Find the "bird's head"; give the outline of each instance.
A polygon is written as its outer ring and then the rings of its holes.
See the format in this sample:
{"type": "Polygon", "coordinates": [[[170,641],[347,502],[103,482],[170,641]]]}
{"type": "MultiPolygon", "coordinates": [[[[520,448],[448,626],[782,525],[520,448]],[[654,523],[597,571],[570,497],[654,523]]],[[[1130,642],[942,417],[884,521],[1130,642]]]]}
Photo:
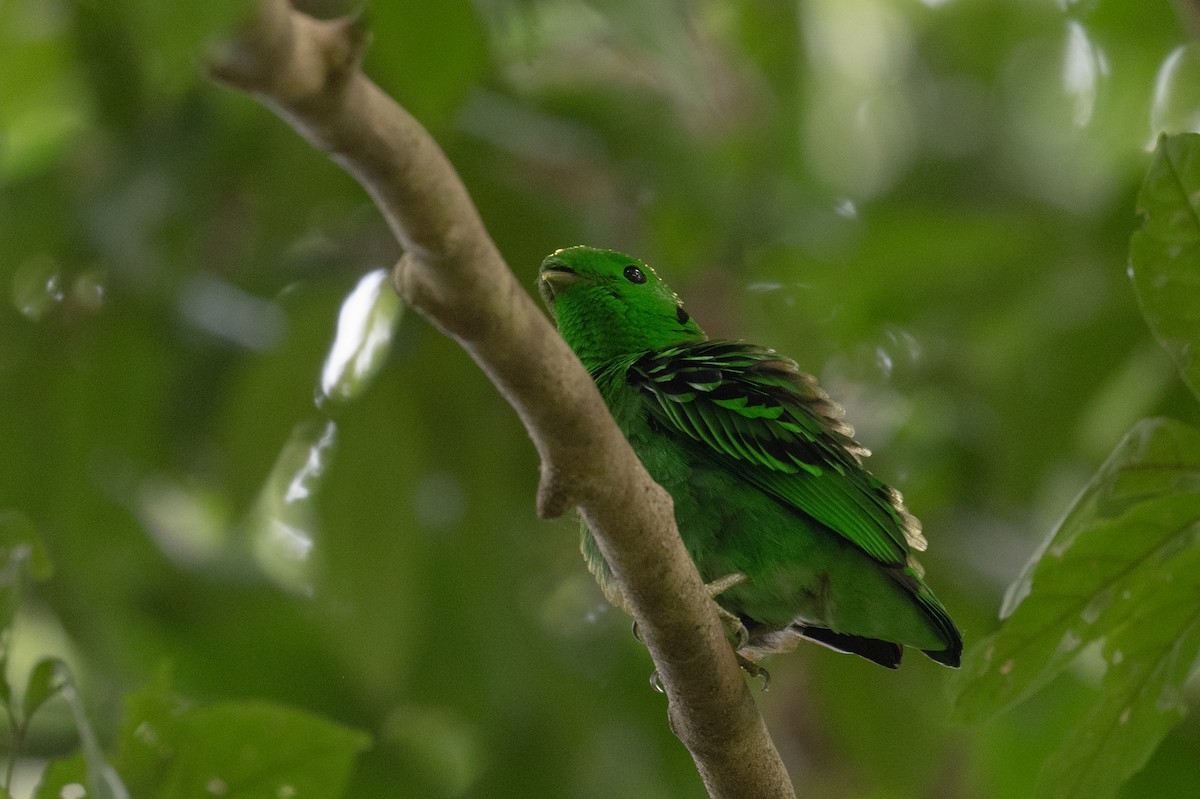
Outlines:
{"type": "Polygon", "coordinates": [[[564,338],[590,370],[611,359],[690,341],[706,340],[704,332],[685,310],[679,297],[662,281],[651,267],[635,258],[615,251],[576,246],[558,250],[543,261],[539,272],[538,287],[564,338]]]}

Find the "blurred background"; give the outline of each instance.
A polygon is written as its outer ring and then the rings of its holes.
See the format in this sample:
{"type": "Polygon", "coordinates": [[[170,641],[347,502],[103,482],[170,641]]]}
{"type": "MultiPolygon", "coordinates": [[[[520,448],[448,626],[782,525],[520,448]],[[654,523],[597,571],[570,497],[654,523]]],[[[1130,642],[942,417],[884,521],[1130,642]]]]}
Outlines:
{"type": "MultiPolygon", "coordinates": [[[[204,78],[203,53],[238,19],[239,3],[158,4],[147,0],[0,0],[0,508],[21,512],[43,538],[55,575],[25,596],[13,636],[26,653],[56,652],[71,661],[102,740],[117,728],[123,696],[169,666],[177,693],[197,703],[257,697],[289,704],[373,735],[347,790],[348,797],[702,797],[703,788],[648,679],[653,665],[620,613],[606,606],[577,553],[577,521],[535,518],[536,456],[514,414],[464,353],[396,300],[385,277],[399,250],[362,189],[260,105],[204,78]]],[[[1142,415],[1169,414],[1196,423],[1196,410],[1142,321],[1125,272],[1136,190],[1157,133],[1200,126],[1200,54],[1191,43],[1186,5],[1108,0],[694,0],[397,0],[369,5],[367,72],[427,126],[458,168],[503,254],[529,288],[546,253],[577,242],[626,250],[654,264],[712,336],[747,338],[791,354],[845,406],[877,474],[901,489],[931,541],[923,565],[970,643],[993,630],[1003,590],[1127,428],[1142,415]]],[[[755,695],[803,796],[1023,798],[1047,754],[1091,699],[1096,675],[1080,668],[983,728],[954,723],[945,670],[916,655],[897,673],[810,646],[771,662],[772,688],[755,695]]],[[[1122,796],[1193,797],[1200,793],[1200,721],[1178,727],[1122,796]]],[[[29,744],[35,762],[73,749],[70,717],[49,718],[29,744]]]]}

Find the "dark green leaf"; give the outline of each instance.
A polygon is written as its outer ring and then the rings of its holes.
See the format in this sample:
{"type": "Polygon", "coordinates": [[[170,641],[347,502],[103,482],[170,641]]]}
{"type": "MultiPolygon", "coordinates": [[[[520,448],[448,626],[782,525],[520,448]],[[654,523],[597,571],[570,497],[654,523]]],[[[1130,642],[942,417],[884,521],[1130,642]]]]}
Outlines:
{"type": "Polygon", "coordinates": [[[180,711],[179,702],[171,691],[171,672],[164,666],[149,684],[125,696],[124,713],[118,733],[116,752],[112,760],[133,796],[154,796],[165,777],[175,750],[170,734],[171,724],[180,711]]]}
{"type": "MultiPolygon", "coordinates": [[[[116,773],[99,752],[89,728],[81,727],[79,731],[83,746],[80,751],[70,757],[52,762],[46,769],[32,799],[62,799],[76,796],[91,799],[129,799],[130,795],[116,773]]],[[[79,709],[73,687],[67,686],[68,690],[64,692],[74,711],[79,709]]]]}
{"type": "Polygon", "coordinates": [[[1161,137],[1152,163],[1138,196],[1138,208],[1144,219],[1141,229],[1132,236],[1130,246],[1131,272],[1135,289],[1148,324],[1158,339],[1173,357],[1185,381],[1196,395],[1200,398],[1200,135],[1189,133],[1161,137]]]}
{"type": "MultiPolygon", "coordinates": [[[[130,794],[114,768],[110,765],[94,731],[82,699],[66,665],[60,661],[48,660],[41,663],[35,674],[47,663],[52,663],[51,673],[41,680],[47,687],[57,682],[59,691],[71,710],[80,744],[80,755],[85,766],[86,796],[90,799],[129,799],[130,794]]],[[[73,775],[78,771],[72,765],[68,773],[73,775]]],[[[46,687],[39,685],[38,692],[45,692],[46,687]]]]}
{"type": "Polygon", "coordinates": [[[45,658],[38,662],[30,674],[23,699],[23,718],[26,724],[43,704],[61,691],[68,679],[68,675],[65,664],[57,658],[45,658]]]}

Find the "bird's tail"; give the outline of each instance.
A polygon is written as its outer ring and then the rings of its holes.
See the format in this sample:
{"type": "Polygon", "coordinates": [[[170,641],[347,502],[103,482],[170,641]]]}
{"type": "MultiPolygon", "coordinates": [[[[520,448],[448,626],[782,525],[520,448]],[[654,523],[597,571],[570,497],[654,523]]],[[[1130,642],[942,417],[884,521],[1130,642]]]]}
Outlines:
{"type": "Polygon", "coordinates": [[[797,624],[792,626],[802,637],[839,652],[855,654],[887,668],[895,669],[899,668],[903,650],[901,644],[870,638],[840,633],[824,628],[797,624]]]}

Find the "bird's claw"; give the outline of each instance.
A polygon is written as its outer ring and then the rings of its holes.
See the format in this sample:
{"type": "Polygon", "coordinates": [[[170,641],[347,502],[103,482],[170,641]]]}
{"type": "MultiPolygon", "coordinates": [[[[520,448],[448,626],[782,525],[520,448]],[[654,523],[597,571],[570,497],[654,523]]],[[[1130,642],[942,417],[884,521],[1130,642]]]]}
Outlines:
{"type": "MultiPolygon", "coordinates": [[[[727,635],[734,647],[735,651],[743,649],[749,642],[749,634],[744,624],[738,616],[717,603],[718,614],[726,630],[727,635]]],[[[729,589],[747,581],[747,576],[741,572],[735,572],[724,576],[705,584],[709,597],[714,599],[729,589]]]]}
{"type": "Polygon", "coordinates": [[[752,678],[761,678],[762,682],[761,690],[764,692],[768,691],[771,681],[771,676],[768,670],[747,657],[737,652],[735,656],[740,667],[744,671],[752,678]]]}
{"type": "MultiPolygon", "coordinates": [[[[753,678],[762,678],[762,691],[768,690],[771,680],[770,673],[748,657],[740,653],[749,645],[750,636],[746,626],[738,616],[715,602],[715,598],[727,590],[748,580],[744,573],[736,572],[724,576],[705,584],[707,592],[713,600],[735,654],[739,667],[753,678]]],[[[654,670],[649,679],[651,686],[656,692],[665,694],[665,689],[658,671],[654,670]]],[[[632,623],[632,633],[637,640],[644,643],[637,621],[635,619],[632,623]]]]}
{"type": "Polygon", "coordinates": [[[718,615],[722,622],[726,632],[726,636],[730,641],[735,651],[740,651],[749,644],[749,633],[745,625],[738,616],[717,604],[718,615]]]}

